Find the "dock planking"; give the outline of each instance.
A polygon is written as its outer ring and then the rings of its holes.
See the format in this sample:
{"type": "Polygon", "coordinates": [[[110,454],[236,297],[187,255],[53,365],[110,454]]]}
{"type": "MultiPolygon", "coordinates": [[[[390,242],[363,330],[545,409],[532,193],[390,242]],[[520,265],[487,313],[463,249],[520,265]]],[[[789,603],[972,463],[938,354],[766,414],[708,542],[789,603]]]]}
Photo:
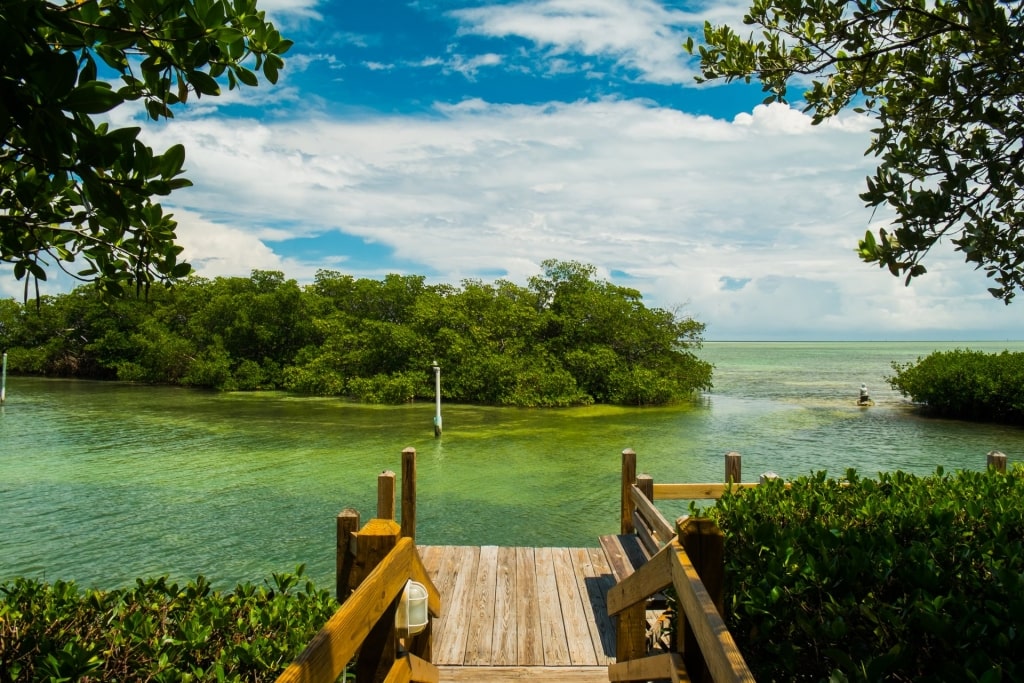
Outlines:
{"type": "Polygon", "coordinates": [[[419,551],[430,576],[441,594],[442,616],[435,621],[433,662],[442,668],[443,680],[466,680],[459,668],[492,667],[495,676],[503,672],[510,678],[528,680],[544,671],[547,676],[570,668],[580,670],[575,675],[606,674],[606,665],[614,660],[614,630],[605,608],[605,596],[614,579],[599,548],[514,548],[491,546],[420,546],[419,551]]]}

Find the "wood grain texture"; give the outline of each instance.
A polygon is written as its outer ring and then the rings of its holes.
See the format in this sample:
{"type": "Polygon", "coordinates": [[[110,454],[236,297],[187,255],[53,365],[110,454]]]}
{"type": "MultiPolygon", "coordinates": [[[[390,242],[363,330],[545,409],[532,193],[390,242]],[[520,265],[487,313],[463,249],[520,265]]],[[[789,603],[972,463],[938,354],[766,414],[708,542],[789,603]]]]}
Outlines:
{"type": "Polygon", "coordinates": [[[514,665],[517,661],[517,636],[519,626],[516,619],[517,587],[516,566],[516,553],[514,548],[502,547],[498,549],[496,571],[496,582],[491,659],[492,665],[501,666],[514,665]]]}
{"type": "Polygon", "coordinates": [[[614,662],[615,630],[606,610],[607,591],[615,584],[603,552],[597,548],[545,548],[418,546],[420,557],[441,596],[442,616],[434,621],[434,661],[441,669],[441,681],[564,680],[574,681],[607,680],[607,664],[614,662]]]}
{"type": "Polygon", "coordinates": [[[470,606],[468,633],[464,661],[464,665],[486,665],[491,663],[494,628],[493,617],[494,616],[498,550],[497,546],[482,546],[480,550],[477,571],[473,582],[470,606]]]}
{"type": "Polygon", "coordinates": [[[442,617],[435,634],[435,664],[460,664],[464,662],[466,645],[468,637],[469,615],[480,549],[476,547],[456,546],[452,551],[458,557],[452,568],[453,581],[448,599],[441,601],[448,606],[446,612],[442,617]]]}
{"type": "Polygon", "coordinates": [[[518,595],[516,607],[517,623],[517,663],[521,665],[544,665],[544,652],[542,647],[541,620],[535,563],[535,550],[531,548],[516,548],[516,576],[518,595]]]}

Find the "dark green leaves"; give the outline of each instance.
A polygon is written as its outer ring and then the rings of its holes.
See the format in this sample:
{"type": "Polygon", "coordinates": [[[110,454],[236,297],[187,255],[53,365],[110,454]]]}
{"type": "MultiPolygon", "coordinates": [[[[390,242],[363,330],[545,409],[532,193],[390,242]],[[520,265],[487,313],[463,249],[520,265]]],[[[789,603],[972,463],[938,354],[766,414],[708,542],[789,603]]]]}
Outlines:
{"type": "Polygon", "coordinates": [[[304,577],[301,565],[295,573],[276,573],[261,585],[242,583],[229,592],[216,591],[202,575],[182,587],[166,578],[138,578],[134,586],[107,591],[80,588],[73,583],[58,581],[52,584],[20,578],[0,585],[0,648],[6,672],[20,680],[215,681],[273,681],[300,652],[338,606],[330,593],[318,589],[304,577]]]}
{"type": "Polygon", "coordinates": [[[880,158],[878,169],[861,198],[869,205],[890,210],[896,240],[858,246],[860,257],[910,281],[926,272],[920,261],[944,238],[999,285],[988,290],[1008,303],[1024,284],[1024,153],[1024,120],[1020,115],[1020,101],[1024,93],[1024,71],[1020,67],[1020,55],[1024,53],[1024,15],[1018,5],[990,0],[906,4],[892,0],[850,3],[839,0],[754,0],[744,22],[764,29],[743,39],[728,26],[706,26],[702,46],[688,40],[684,48],[700,54],[702,75],[698,80],[758,78],[768,95],[765,101],[786,101],[789,83],[811,81],[802,96],[816,124],[850,106],[879,119],[868,151],[880,158]]]}
{"type": "Polygon", "coordinates": [[[94,114],[103,113],[112,109],[123,102],[122,97],[116,92],[112,90],[109,84],[98,81],[89,81],[73,90],[64,100],[64,108],[68,111],[74,113],[94,114]]]}
{"type": "Polygon", "coordinates": [[[850,470],[843,479],[830,479],[822,472],[795,480],[787,490],[779,480],[725,497],[710,511],[726,534],[727,623],[759,680],[903,680],[966,681],[992,678],[993,673],[1014,681],[1023,675],[1019,653],[1024,644],[1024,599],[1020,591],[1024,562],[1024,467],[1008,473],[963,472],[920,478],[900,472],[880,474],[877,480],[862,478],[850,470]]]}
{"type": "Polygon", "coordinates": [[[190,96],[215,96],[221,93],[221,78],[232,85],[258,86],[260,72],[273,83],[284,61],[280,57],[290,46],[249,0],[129,0],[122,2],[43,3],[36,0],[8,0],[0,4],[0,59],[4,89],[0,123],[5,135],[0,153],[0,174],[4,179],[4,192],[0,194],[0,220],[3,228],[0,261],[15,265],[14,275],[27,280],[45,278],[46,269],[85,261],[69,275],[94,280],[107,292],[137,291],[153,282],[174,280],[189,271],[176,261],[174,223],[152,200],[191,183],[181,176],[185,152],[178,144],[160,155],[136,140],[138,129],[110,130],[106,124],[98,125],[91,117],[111,111],[125,101],[141,101],[151,118],[172,117],[174,108],[186,102],[190,96]],[[121,80],[115,89],[108,82],[111,69],[121,80]],[[105,64],[104,80],[99,80],[98,60],[105,64]]]}
{"type": "Polygon", "coordinates": [[[1024,423],[1024,354],[1007,352],[992,354],[964,349],[936,352],[913,363],[893,365],[894,375],[887,378],[890,385],[917,403],[925,405],[928,411],[940,416],[981,421],[1024,423]]]}

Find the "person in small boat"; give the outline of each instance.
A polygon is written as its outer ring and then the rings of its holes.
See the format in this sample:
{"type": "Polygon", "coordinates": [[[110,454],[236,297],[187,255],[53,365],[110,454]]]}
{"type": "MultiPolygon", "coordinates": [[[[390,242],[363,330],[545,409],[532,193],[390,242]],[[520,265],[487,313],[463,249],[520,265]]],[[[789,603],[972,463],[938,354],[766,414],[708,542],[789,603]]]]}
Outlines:
{"type": "Polygon", "coordinates": [[[871,401],[868,390],[867,385],[862,383],[860,387],[858,403],[863,404],[869,403],[871,401]]]}

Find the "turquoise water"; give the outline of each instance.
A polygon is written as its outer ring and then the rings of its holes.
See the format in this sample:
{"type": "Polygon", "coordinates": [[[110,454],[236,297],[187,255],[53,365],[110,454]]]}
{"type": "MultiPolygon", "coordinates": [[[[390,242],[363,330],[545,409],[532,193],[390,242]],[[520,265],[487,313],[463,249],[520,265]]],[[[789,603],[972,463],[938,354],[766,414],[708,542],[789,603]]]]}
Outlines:
{"type": "Polygon", "coordinates": [[[332,584],[335,516],[343,507],[357,507],[366,519],[374,514],[376,475],[384,469],[399,470],[401,448],[412,446],[418,450],[418,541],[429,544],[596,545],[596,536],[617,528],[620,452],[628,447],[638,451],[639,467],[659,481],[719,481],[723,474],[723,453],[741,451],[746,481],[769,469],[787,478],[823,469],[838,475],[851,466],[866,474],[898,468],[927,475],[937,467],[981,469],[988,450],[1001,449],[1015,462],[1024,454],[1024,429],[922,418],[884,383],[891,361],[910,361],[933,350],[959,347],[1024,350],[1024,344],[842,343],[708,343],[699,354],[716,365],[715,389],[690,405],[653,409],[601,407],[561,410],[527,410],[445,405],[443,438],[432,438],[433,402],[384,408],[277,394],[218,394],[183,389],[9,377],[7,403],[0,411],[0,581],[21,575],[110,587],[131,583],[135,577],[168,574],[181,581],[202,573],[221,586],[262,578],[304,562],[318,584],[332,584]],[[868,383],[877,406],[865,410],[854,405],[860,382],[868,383]]]}

